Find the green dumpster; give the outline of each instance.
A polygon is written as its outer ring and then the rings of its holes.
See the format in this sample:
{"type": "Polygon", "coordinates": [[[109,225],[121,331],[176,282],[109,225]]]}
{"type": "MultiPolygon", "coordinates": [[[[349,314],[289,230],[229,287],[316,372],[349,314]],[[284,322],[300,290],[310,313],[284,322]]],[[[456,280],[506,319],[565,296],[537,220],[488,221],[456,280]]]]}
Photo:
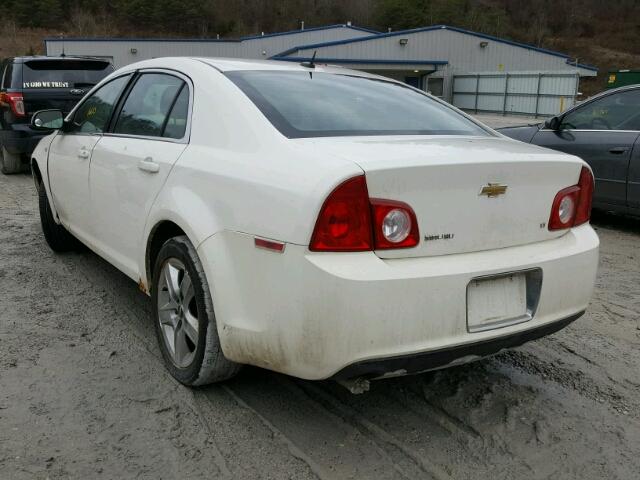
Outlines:
{"type": "Polygon", "coordinates": [[[607,78],[607,83],[606,88],[608,89],[615,88],[623,86],[636,84],[640,84],[640,70],[620,70],[609,72],[607,78]]]}

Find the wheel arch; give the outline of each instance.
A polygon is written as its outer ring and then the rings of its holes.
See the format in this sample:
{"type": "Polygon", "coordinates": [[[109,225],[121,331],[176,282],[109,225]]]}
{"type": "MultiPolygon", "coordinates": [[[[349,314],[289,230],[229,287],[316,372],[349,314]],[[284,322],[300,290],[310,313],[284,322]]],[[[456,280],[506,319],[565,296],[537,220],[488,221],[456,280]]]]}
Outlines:
{"type": "Polygon", "coordinates": [[[36,159],[32,158],[30,163],[32,175],[35,183],[36,183],[36,188],[39,188],[43,181],[43,179],[42,174],[36,159]]]}
{"type": "Polygon", "coordinates": [[[160,251],[165,242],[172,238],[180,236],[188,236],[184,229],[172,220],[159,220],[151,229],[147,239],[145,253],[145,271],[148,287],[150,293],[153,278],[155,262],[160,251]]]}

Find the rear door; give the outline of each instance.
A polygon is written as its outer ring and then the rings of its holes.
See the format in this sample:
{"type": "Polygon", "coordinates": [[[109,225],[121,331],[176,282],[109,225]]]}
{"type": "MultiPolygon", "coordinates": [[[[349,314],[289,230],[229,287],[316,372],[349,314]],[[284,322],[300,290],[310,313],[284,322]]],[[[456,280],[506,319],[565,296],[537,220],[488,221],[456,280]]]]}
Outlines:
{"type": "Polygon", "coordinates": [[[187,78],[173,72],[155,71],[143,71],[123,102],[110,130],[101,140],[94,150],[92,158],[89,184],[91,199],[93,234],[100,243],[98,247],[112,262],[134,279],[139,275],[138,262],[145,222],[152,204],[175,162],[187,146],[191,87],[187,78]]]}
{"type": "Polygon", "coordinates": [[[573,154],[582,158],[593,168],[596,184],[594,199],[594,205],[604,208],[614,208],[618,210],[625,210],[627,203],[627,185],[632,148],[640,133],[640,88],[610,94],[580,106],[563,116],[559,131],[542,129],[534,136],[532,143],[573,154]]]}
{"type": "Polygon", "coordinates": [[[59,132],[53,140],[50,147],[48,165],[50,185],[54,204],[63,224],[78,237],[88,243],[93,243],[89,227],[92,214],[90,210],[88,185],[90,160],[93,149],[100,139],[109,122],[118,99],[132,75],[125,75],[108,82],[86,99],[74,114],[72,128],[65,132],[59,132]]]}
{"type": "Polygon", "coordinates": [[[109,62],[101,60],[51,58],[53,59],[37,59],[25,61],[22,65],[22,82],[21,86],[27,114],[29,116],[37,111],[47,109],[60,109],[66,114],[70,112],[79,100],[94,86],[114,70],[109,62]]]}

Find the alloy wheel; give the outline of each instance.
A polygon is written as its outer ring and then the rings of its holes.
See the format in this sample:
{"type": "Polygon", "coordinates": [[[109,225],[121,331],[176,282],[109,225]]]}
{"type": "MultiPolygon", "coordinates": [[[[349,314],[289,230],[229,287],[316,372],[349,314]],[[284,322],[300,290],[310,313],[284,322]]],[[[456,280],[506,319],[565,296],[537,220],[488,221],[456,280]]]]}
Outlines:
{"type": "Polygon", "coordinates": [[[185,266],[181,261],[175,258],[169,258],[164,262],[159,280],[157,301],[158,319],[167,349],[175,365],[180,368],[186,368],[193,362],[198,342],[199,329],[198,312],[193,283],[185,266]]]}

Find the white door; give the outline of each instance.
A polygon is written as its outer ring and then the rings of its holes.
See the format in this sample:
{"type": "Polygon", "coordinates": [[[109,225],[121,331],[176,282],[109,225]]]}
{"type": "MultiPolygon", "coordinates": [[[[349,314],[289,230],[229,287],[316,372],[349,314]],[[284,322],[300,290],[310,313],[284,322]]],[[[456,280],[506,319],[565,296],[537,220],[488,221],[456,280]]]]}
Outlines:
{"type": "Polygon", "coordinates": [[[177,76],[159,72],[141,73],[135,82],[114,121],[111,131],[105,134],[94,150],[91,163],[89,186],[91,194],[92,232],[98,242],[97,247],[105,257],[132,278],[136,279],[141,276],[138,267],[140,255],[144,255],[145,247],[143,233],[148,212],[173,165],[187,146],[190,91],[188,84],[177,76]]]}
{"type": "Polygon", "coordinates": [[[63,224],[75,235],[86,242],[90,242],[89,226],[91,215],[91,208],[89,202],[89,171],[91,155],[103,132],[107,127],[120,94],[130,79],[130,75],[117,78],[103,86],[84,101],[76,111],[71,122],[65,129],[57,134],[50,147],[48,169],[53,202],[63,224]]]}

